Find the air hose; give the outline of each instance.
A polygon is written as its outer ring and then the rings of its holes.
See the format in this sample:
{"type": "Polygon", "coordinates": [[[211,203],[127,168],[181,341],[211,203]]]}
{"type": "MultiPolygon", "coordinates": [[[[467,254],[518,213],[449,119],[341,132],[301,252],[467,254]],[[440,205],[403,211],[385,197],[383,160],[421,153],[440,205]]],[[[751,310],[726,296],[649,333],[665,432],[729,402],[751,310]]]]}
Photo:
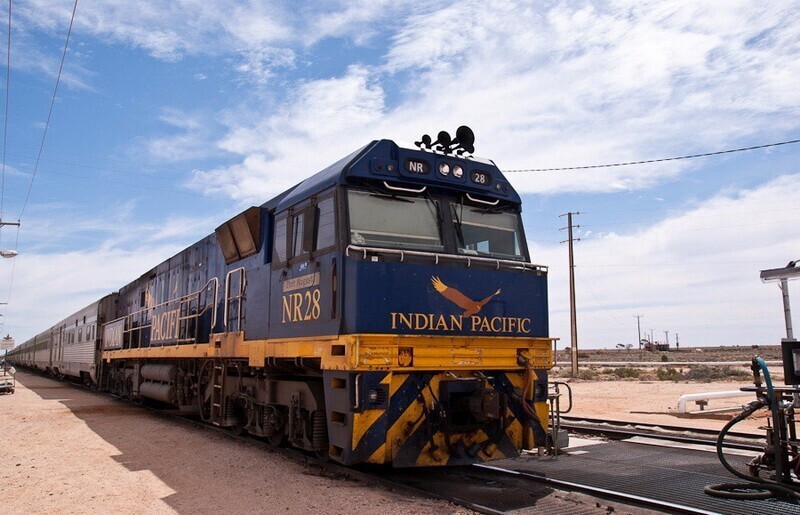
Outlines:
{"type": "MultiPolygon", "coordinates": [[[[739,483],[726,483],[705,486],[704,493],[715,497],[744,500],[757,500],[780,496],[800,499],[800,489],[779,483],[775,481],[753,476],[746,475],[732,467],[723,454],[723,444],[725,437],[732,427],[745,419],[763,407],[768,405],[771,410],[774,424],[778,422],[778,405],[767,366],[764,360],[759,357],[753,359],[753,367],[754,375],[757,379],[757,369],[763,373],[767,388],[767,398],[761,397],[757,400],[752,402],[738,415],[724,426],[720,432],[716,444],[717,456],[724,467],[734,475],[755,484],[739,483]]],[[[773,448],[776,453],[780,452],[781,447],[780,434],[776,426],[773,431],[773,448]]],[[[776,460],[776,476],[780,476],[780,460],[776,460]]],[[[759,386],[759,382],[756,378],[756,385],[759,386]]]]}
{"type": "Polygon", "coordinates": [[[534,385],[534,372],[529,360],[525,360],[525,372],[523,378],[523,391],[521,399],[519,401],[522,407],[522,411],[526,416],[529,425],[533,431],[536,442],[546,443],[547,439],[547,432],[541,419],[533,406],[529,403],[527,399],[532,396],[534,385]]]}

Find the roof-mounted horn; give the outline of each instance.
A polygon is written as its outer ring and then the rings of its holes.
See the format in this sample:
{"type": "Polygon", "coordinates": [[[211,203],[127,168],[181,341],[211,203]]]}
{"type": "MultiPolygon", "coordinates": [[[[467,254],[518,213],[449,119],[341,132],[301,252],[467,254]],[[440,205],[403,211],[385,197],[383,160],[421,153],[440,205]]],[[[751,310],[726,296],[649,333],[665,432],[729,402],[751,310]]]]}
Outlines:
{"type": "Polygon", "coordinates": [[[450,134],[445,131],[440,131],[437,136],[435,143],[428,134],[424,134],[420,141],[415,142],[416,146],[423,150],[432,150],[450,154],[454,153],[459,156],[470,155],[474,154],[474,145],[475,137],[473,132],[467,125],[462,125],[457,129],[455,138],[451,138],[450,134]]]}

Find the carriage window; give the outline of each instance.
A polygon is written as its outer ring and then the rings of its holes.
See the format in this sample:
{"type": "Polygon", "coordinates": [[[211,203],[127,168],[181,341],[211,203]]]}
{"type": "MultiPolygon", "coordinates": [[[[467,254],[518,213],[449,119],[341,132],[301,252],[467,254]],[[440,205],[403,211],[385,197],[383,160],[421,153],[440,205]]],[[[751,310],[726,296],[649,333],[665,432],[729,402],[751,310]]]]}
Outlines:
{"type": "Polygon", "coordinates": [[[452,204],[453,220],[458,240],[459,252],[469,255],[479,255],[510,259],[519,259],[524,258],[520,240],[520,218],[518,213],[493,211],[460,204],[452,204]]]}
{"type": "Polygon", "coordinates": [[[444,249],[441,233],[441,226],[437,202],[426,198],[393,196],[352,190],[348,193],[350,224],[350,237],[353,244],[357,245],[440,251],[444,249]]]}
{"type": "Polygon", "coordinates": [[[302,212],[293,216],[291,228],[292,232],[291,247],[291,253],[290,257],[295,257],[301,255],[303,252],[304,217],[304,216],[302,212]]]}
{"type": "Polygon", "coordinates": [[[334,201],[333,196],[320,201],[317,205],[317,225],[315,250],[320,249],[324,249],[334,245],[336,241],[334,201]]]}
{"type": "Polygon", "coordinates": [[[276,220],[274,241],[275,257],[275,262],[280,263],[286,261],[286,244],[287,240],[286,237],[287,233],[286,231],[287,219],[285,218],[277,221],[276,220]]]}

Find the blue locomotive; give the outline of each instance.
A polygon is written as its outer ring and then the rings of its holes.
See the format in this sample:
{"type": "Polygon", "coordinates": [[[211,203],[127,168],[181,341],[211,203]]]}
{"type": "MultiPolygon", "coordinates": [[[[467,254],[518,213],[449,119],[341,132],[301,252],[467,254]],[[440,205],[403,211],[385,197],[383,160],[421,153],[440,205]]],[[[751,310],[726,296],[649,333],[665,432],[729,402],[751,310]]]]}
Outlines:
{"type": "Polygon", "coordinates": [[[14,361],[65,375],[75,375],[103,389],[131,398],[151,399],[197,415],[211,423],[305,449],[345,464],[388,463],[401,467],[476,463],[518,455],[521,449],[544,445],[548,436],[547,371],[552,365],[552,340],[548,335],[547,268],[530,262],[520,214],[521,199],[493,162],[472,157],[474,137],[464,126],[453,140],[443,131],[435,142],[426,136],[411,150],[388,140],[373,141],[261,206],[251,207],[220,226],[213,233],[133,281],[15,349],[14,361]],[[70,352],[89,341],[89,352],[70,352]],[[78,356],[80,363],[69,363],[64,356],[78,356]]]}

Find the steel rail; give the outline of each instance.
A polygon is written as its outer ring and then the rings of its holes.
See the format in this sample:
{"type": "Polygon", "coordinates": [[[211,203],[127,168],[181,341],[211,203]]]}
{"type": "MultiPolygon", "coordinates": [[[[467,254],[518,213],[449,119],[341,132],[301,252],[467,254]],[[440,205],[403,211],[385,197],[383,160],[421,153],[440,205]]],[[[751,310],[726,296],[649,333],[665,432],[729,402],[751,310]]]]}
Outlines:
{"type": "Polygon", "coordinates": [[[688,514],[714,515],[718,513],[676,503],[640,496],[568,481],[559,480],[532,473],[505,469],[493,465],[477,464],[472,466],[504,474],[524,477],[561,490],[574,490],[594,496],[630,505],[631,504],[660,511],[688,514]]]}
{"type": "MultiPolygon", "coordinates": [[[[581,417],[573,415],[562,415],[561,419],[565,421],[574,423],[601,424],[605,424],[611,426],[632,426],[656,430],[672,431],[677,432],[690,432],[699,434],[703,434],[716,437],[720,431],[714,429],[690,427],[656,423],[649,423],[633,421],[602,419],[587,417],[581,417]]],[[[728,432],[730,436],[742,438],[758,439],[763,438],[763,435],[754,433],[738,432],[728,432]]]]}
{"type": "MultiPolygon", "coordinates": [[[[675,442],[704,445],[715,445],[718,432],[713,430],[696,430],[692,428],[669,426],[661,426],[654,424],[627,423],[630,427],[621,427],[622,424],[613,422],[589,423],[562,421],[561,427],[577,433],[584,433],[617,438],[644,437],[675,442]]],[[[764,450],[763,437],[746,433],[739,433],[730,437],[740,440],[727,439],[724,444],[725,448],[758,452],[764,450]]]]}

